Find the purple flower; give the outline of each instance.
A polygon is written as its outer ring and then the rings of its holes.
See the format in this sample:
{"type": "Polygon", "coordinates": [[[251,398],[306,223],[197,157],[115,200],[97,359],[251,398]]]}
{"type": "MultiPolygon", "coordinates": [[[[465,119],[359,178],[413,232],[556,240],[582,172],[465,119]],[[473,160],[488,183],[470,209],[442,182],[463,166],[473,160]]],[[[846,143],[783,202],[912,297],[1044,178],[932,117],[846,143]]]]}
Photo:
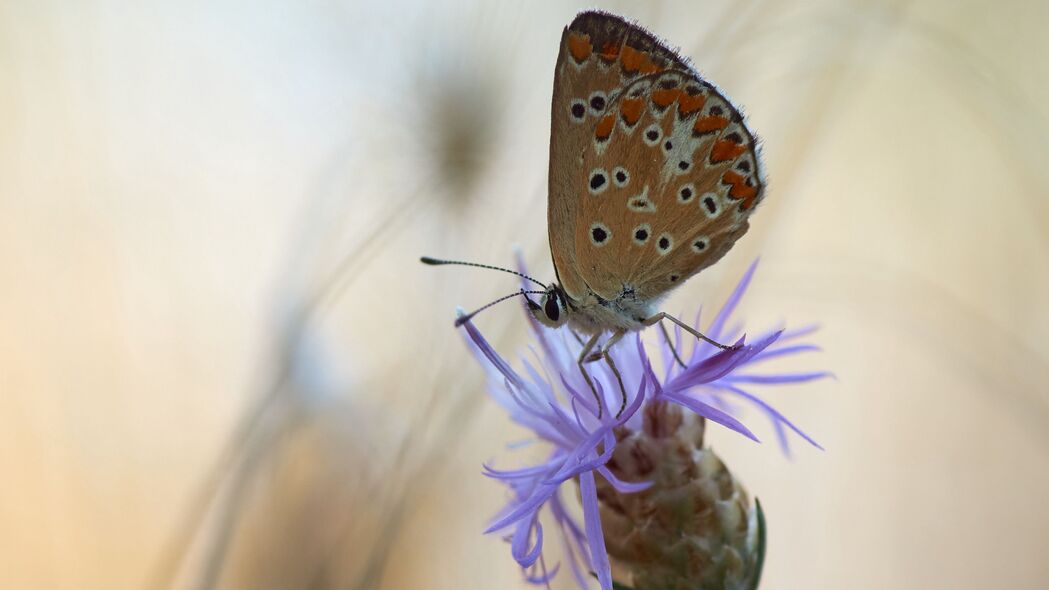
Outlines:
{"type": "MultiPolygon", "coordinates": [[[[485,465],[485,474],[508,485],[513,496],[485,532],[502,532],[509,537],[513,557],[525,570],[528,581],[544,585],[558,572],[559,564],[549,568],[543,558],[544,531],[539,517],[545,506],[564,547],[566,560],[580,587],[589,588],[591,573],[597,576],[602,590],[612,590],[612,580],[600,517],[594,477],[603,477],[621,494],[645,490],[651,482],[622,482],[605,466],[616,447],[616,428],[640,429],[644,404],[660,400],[677,404],[709,420],[757,441],[757,437],[737,417],[736,399],[753,404],[771,420],[784,452],[789,452],[787,430],[794,432],[812,445],[823,448],[750,390],[750,385],[797,383],[829,376],[824,372],[776,374],[750,371],[768,359],[818,349],[797,340],[813,331],[813,327],[793,331],[771,330],[745,344],[741,326],[726,327],[728,320],[747,288],[757,263],[751,266],[704,334],[719,342],[734,341],[741,346],[725,351],[698,340],[684,358],[684,369],[675,362],[669,345],[661,338],[662,375],[657,375],[639,336],[621,342],[610,350],[628,392],[627,409],[617,418],[611,408],[618,408],[621,394],[616,379],[604,362],[586,364],[605,408],[599,413],[592,393],[575,364],[583,343],[567,329],[550,330],[540,326],[526,310],[538,348],[532,346],[533,360],[522,358],[523,372],[515,371],[489,344],[471,322],[464,323],[469,342],[488,373],[490,395],[508,411],[515,422],[527,428],[551,448],[544,462],[521,469],[501,470],[485,465]],[[561,485],[576,478],[582,500],[583,526],[569,512],[561,485]]],[[[692,336],[683,341],[680,328],[675,333],[675,349],[685,351],[692,336]]]]}

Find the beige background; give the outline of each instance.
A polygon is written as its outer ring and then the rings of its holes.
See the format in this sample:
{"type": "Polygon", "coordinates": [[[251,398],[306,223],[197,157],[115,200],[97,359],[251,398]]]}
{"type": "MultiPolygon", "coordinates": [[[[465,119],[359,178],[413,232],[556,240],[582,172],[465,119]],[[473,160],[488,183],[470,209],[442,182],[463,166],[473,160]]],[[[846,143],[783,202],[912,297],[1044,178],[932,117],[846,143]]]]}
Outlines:
{"type": "MultiPolygon", "coordinates": [[[[552,277],[545,241],[545,179],[550,85],[558,35],[582,4],[556,3],[173,2],[8,2],[0,4],[0,571],[3,588],[271,587],[276,588],[523,588],[505,543],[479,534],[506,494],[479,474],[483,460],[514,461],[503,445],[524,436],[483,395],[480,372],[451,326],[454,305],[473,307],[514,288],[511,278],[478,271],[424,268],[415,261],[422,252],[508,264],[517,243],[538,276],[552,277]]],[[[768,391],[768,398],[826,446],[826,453],[797,445],[795,459],[721,431],[709,440],[766,507],[771,533],[764,588],[1042,588],[1049,577],[1049,271],[1049,94],[1045,2],[753,2],[600,3],[642,22],[676,44],[740,103],[763,138],[772,188],[747,237],[719,264],[676,292],[665,307],[674,313],[717,304],[754,256],[763,260],[743,311],[751,325],[820,323],[824,353],[790,360],[785,369],[833,369],[839,380],[768,391]]],[[[524,346],[524,324],[514,305],[487,312],[478,323],[507,356],[524,346]]],[[[757,415],[748,414],[760,435],[771,434],[757,415]]]]}

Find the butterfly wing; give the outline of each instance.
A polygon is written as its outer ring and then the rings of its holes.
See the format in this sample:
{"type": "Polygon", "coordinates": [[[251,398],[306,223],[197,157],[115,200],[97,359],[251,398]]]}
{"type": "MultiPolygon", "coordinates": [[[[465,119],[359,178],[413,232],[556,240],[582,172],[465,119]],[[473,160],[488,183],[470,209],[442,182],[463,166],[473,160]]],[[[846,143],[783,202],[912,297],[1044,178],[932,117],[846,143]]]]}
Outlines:
{"type": "Polygon", "coordinates": [[[692,71],[674,69],[639,77],[614,97],[584,149],[581,164],[574,177],[578,196],[573,225],[574,258],[580,279],[602,298],[614,299],[632,290],[636,299],[651,301],[722,257],[748,229],[748,218],[763,197],[764,186],[755,140],[737,109],[711,84],[692,71]]]}
{"type": "MultiPolygon", "coordinates": [[[[668,69],[689,70],[687,63],[645,30],[614,15],[589,10],[579,14],[563,32],[555,72],[552,105],[548,216],[550,247],[559,283],[572,298],[581,299],[587,291],[586,281],[579,271],[576,246],[576,235],[581,205],[588,194],[582,170],[584,157],[593,147],[595,134],[609,132],[607,115],[615,98],[636,79],[668,69]]],[[[584,257],[589,250],[582,250],[584,257]]]]}

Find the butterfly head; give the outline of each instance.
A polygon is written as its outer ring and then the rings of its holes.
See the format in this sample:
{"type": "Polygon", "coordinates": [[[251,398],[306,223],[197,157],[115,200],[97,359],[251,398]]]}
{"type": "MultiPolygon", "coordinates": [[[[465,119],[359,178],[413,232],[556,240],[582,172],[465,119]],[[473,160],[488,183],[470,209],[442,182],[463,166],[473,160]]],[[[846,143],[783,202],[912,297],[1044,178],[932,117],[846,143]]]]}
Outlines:
{"type": "Polygon", "coordinates": [[[537,321],[546,326],[553,328],[561,327],[568,319],[569,311],[566,294],[558,285],[552,284],[546,290],[538,303],[528,298],[528,308],[537,321]]]}
{"type": "Polygon", "coordinates": [[[444,260],[423,256],[421,262],[428,265],[461,265],[477,267],[514,274],[543,288],[543,291],[521,289],[516,292],[499,298],[468,314],[462,314],[456,319],[455,326],[461,326],[482,311],[496,304],[516,296],[524,296],[530,312],[543,325],[554,328],[560,327],[567,322],[569,315],[569,301],[567,293],[557,284],[545,284],[520,272],[504,268],[470,262],[450,260],[444,260]],[[529,295],[541,295],[539,303],[535,302],[529,295]]]}

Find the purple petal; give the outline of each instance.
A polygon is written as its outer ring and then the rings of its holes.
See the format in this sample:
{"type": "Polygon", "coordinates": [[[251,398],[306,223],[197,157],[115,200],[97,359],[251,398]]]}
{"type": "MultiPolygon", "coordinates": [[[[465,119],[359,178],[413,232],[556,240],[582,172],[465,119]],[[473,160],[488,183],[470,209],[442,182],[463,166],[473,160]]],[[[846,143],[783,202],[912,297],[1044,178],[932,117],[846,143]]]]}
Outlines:
{"type": "MultiPolygon", "coordinates": [[[[812,351],[821,351],[820,347],[808,344],[801,344],[766,350],[754,357],[751,361],[751,363],[762,361],[781,356],[789,355],[812,351]]],[[[781,336],[779,341],[783,342],[785,337],[781,336]]]]}
{"type": "Polygon", "coordinates": [[[585,535],[573,517],[568,515],[562,504],[560,497],[560,490],[552,496],[549,506],[555,521],[561,529],[564,540],[564,545],[573,575],[580,588],[589,588],[588,578],[580,565],[580,561],[587,570],[591,568],[586,549],[585,535]]]}
{"type": "Polygon", "coordinates": [[[742,434],[759,443],[760,441],[749,429],[736,419],[730,415],[712,406],[682,394],[676,393],[667,393],[664,397],[668,400],[683,406],[704,417],[742,434]]]}
{"type": "Polygon", "coordinates": [[[819,449],[824,450],[822,446],[800,429],[778,411],[759,397],[743,390],[739,388],[730,386],[725,388],[733,393],[742,397],[754,403],[765,412],[777,423],[781,423],[785,425],[812,445],[819,449]]]}
{"type": "Polygon", "coordinates": [[[806,373],[802,373],[771,375],[732,375],[725,378],[726,381],[737,383],[768,384],[798,383],[811,381],[827,377],[833,377],[833,374],[828,372],[810,372],[806,373]]]}
{"type": "Polygon", "coordinates": [[[642,491],[652,486],[654,482],[650,481],[636,482],[625,482],[614,475],[605,465],[596,469],[619,493],[634,493],[642,491]]]}
{"type": "Polygon", "coordinates": [[[568,434],[564,432],[569,424],[567,420],[560,419],[556,413],[552,415],[520,400],[511,385],[506,381],[507,390],[517,404],[517,412],[511,411],[511,419],[529,428],[542,438],[559,445],[565,445],[568,434]]]}
{"type": "Polygon", "coordinates": [[[524,390],[524,384],[521,378],[498,354],[488,343],[477,329],[473,325],[471,321],[467,321],[463,325],[471,339],[481,352],[489,361],[493,365],[503,374],[505,378],[519,388],[524,390]]]}
{"type": "Polygon", "coordinates": [[[669,382],[664,384],[665,389],[673,391],[681,391],[700,384],[710,383],[727,375],[765,348],[775,340],[775,335],[770,339],[763,340],[753,345],[741,346],[742,340],[738,343],[736,348],[721,351],[703,361],[690,366],[669,382]]]}
{"type": "MultiPolygon", "coordinates": [[[[529,377],[536,388],[545,398],[550,399],[554,397],[550,379],[548,374],[541,374],[537,368],[527,358],[522,358],[522,363],[529,377]]],[[[541,360],[533,348],[529,347],[529,349],[540,363],[539,367],[543,369],[545,373],[545,367],[542,365],[541,360]]]]}
{"type": "Polygon", "coordinates": [[[777,438],[777,440],[783,453],[788,459],[792,457],[789,440],[787,437],[786,432],[781,421],[777,420],[772,420],[777,438]]]}
{"type": "Polygon", "coordinates": [[[606,426],[594,432],[569,455],[561,469],[542,483],[558,484],[571,478],[585,471],[589,471],[607,463],[615,449],[615,438],[610,427],[606,426]],[[587,461],[583,461],[583,457],[594,451],[597,445],[598,439],[604,439],[605,449],[597,458],[587,461]]]}
{"type": "Polygon", "coordinates": [[[552,401],[548,402],[547,409],[551,411],[545,415],[545,421],[558,431],[560,435],[559,440],[560,447],[571,447],[578,438],[586,433],[585,429],[575,420],[566,413],[561,405],[552,401]]]}
{"type": "Polygon", "coordinates": [[[715,339],[724,327],[726,321],[738,305],[752,278],[759,260],[755,260],[744,274],[734,290],[724,304],[711,325],[708,329],[707,335],[715,339]]]}
{"type": "Polygon", "coordinates": [[[815,332],[819,329],[819,325],[815,324],[811,324],[803,327],[786,330],[781,338],[784,342],[808,335],[815,332]]]}
{"type": "Polygon", "coordinates": [[[580,490],[587,538],[591,556],[591,563],[597,575],[602,590],[612,590],[612,581],[609,561],[607,556],[600,517],[596,488],[593,472],[586,472],[580,475],[580,490]]]}
{"type": "Polygon", "coordinates": [[[646,360],[644,367],[646,374],[652,383],[653,389],[653,393],[650,399],[657,400],[665,399],[664,389],[656,377],[650,362],[646,360]]]}
{"type": "Polygon", "coordinates": [[[541,575],[534,575],[530,574],[526,575],[526,581],[531,584],[536,585],[548,585],[551,580],[556,576],[560,568],[560,562],[547,572],[544,564],[541,575]]]}
{"type": "Polygon", "coordinates": [[[531,521],[519,523],[511,541],[511,553],[515,560],[523,567],[529,567],[534,564],[541,554],[543,539],[543,532],[541,524],[534,516],[531,521]],[[529,542],[533,527],[536,531],[536,540],[534,546],[529,551],[529,542]]]}
{"type": "MultiPolygon", "coordinates": [[[[549,504],[552,514],[561,527],[569,534],[565,537],[576,542],[577,547],[583,547],[585,543],[585,533],[580,527],[575,518],[568,514],[564,507],[559,488],[552,497],[549,504]]],[[[585,555],[581,555],[588,567],[589,567],[588,557],[585,555]]]]}
{"type": "MultiPolygon", "coordinates": [[[[617,426],[625,424],[638,410],[646,398],[645,393],[647,384],[649,379],[649,375],[647,370],[643,370],[642,376],[639,383],[638,391],[634,398],[624,410],[622,414],[615,422],[617,426]]],[[[650,366],[642,351],[642,368],[650,366]]],[[[640,340],[637,346],[641,347],[640,340]]]]}
{"type": "Polygon", "coordinates": [[[512,510],[488,527],[484,532],[487,534],[504,528],[514,523],[528,515],[536,512],[550,497],[557,489],[557,485],[550,485],[541,483],[531,495],[529,498],[520,503],[512,510]]]}
{"type": "MultiPolygon", "coordinates": [[[[708,392],[701,390],[698,391],[678,392],[678,395],[686,395],[707,403],[720,410],[734,416],[743,414],[739,406],[726,399],[726,396],[708,392]]],[[[703,388],[710,387],[720,387],[720,384],[713,384],[706,386],[702,386],[703,388]]]]}
{"type": "Polygon", "coordinates": [[[682,389],[715,380],[727,374],[745,359],[749,351],[746,346],[721,351],[704,360],[689,366],[676,377],[663,385],[669,389],[682,389]]]}
{"type": "Polygon", "coordinates": [[[499,470],[484,464],[483,466],[486,476],[502,480],[523,479],[536,477],[553,470],[551,466],[547,464],[542,464],[532,467],[515,470],[499,470]]]}
{"type": "Polygon", "coordinates": [[[562,383],[571,398],[581,405],[593,416],[597,415],[596,405],[593,401],[592,397],[588,398],[579,394],[578,391],[569,384],[565,376],[562,373],[561,378],[562,383]]]}
{"type": "Polygon", "coordinates": [[[570,398],[571,407],[575,421],[576,425],[580,431],[585,429],[585,427],[579,412],[579,401],[575,396],[570,398]]]}

